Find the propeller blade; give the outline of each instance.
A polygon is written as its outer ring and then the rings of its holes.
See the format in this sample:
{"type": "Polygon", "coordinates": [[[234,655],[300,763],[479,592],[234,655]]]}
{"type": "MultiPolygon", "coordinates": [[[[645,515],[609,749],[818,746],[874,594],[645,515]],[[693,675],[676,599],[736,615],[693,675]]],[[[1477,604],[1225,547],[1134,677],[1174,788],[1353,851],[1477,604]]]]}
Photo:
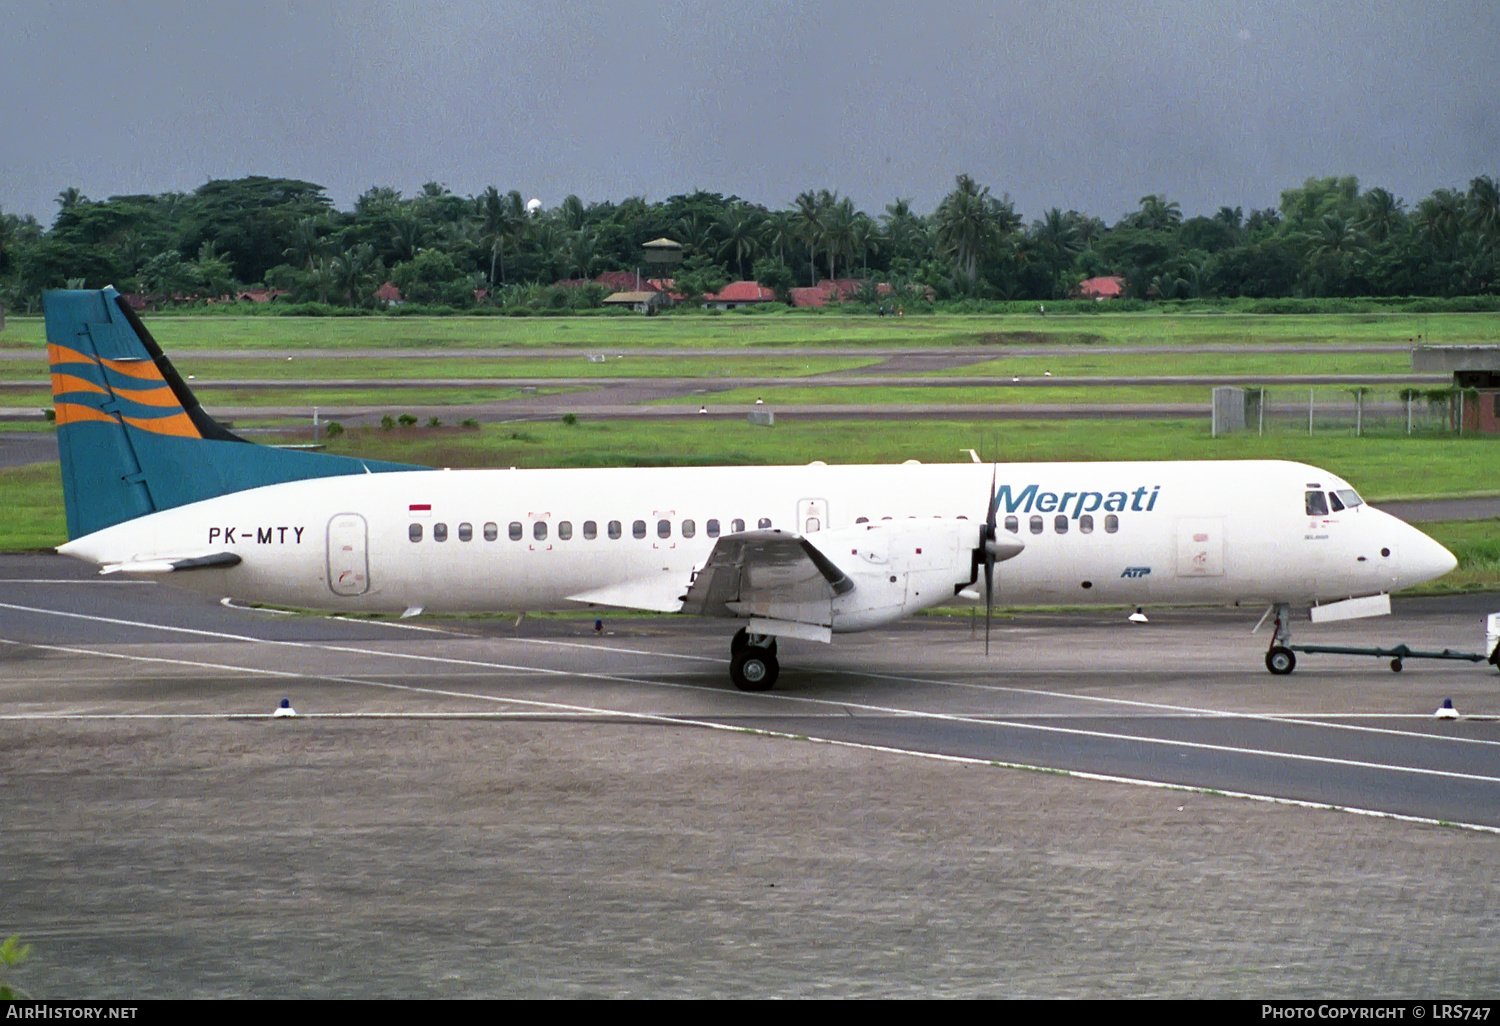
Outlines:
{"type": "Polygon", "coordinates": [[[986,615],[985,630],[985,654],[987,659],[990,652],[990,636],[994,603],[993,586],[996,559],[994,549],[997,539],[997,485],[998,463],[992,463],[992,479],[987,510],[981,543],[984,558],[986,615]]]}
{"type": "Polygon", "coordinates": [[[991,624],[994,604],[993,599],[993,580],[995,561],[994,557],[987,550],[985,557],[985,585],[986,607],[985,636],[985,656],[989,657],[991,624]]]}

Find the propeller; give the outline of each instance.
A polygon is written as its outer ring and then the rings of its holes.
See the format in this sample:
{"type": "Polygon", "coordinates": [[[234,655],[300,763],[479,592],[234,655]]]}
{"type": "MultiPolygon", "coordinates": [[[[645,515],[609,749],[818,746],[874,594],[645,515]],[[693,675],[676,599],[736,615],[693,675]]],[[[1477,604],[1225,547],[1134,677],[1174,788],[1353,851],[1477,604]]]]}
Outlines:
{"type": "Polygon", "coordinates": [[[994,571],[996,563],[1013,558],[1025,549],[1024,543],[1017,538],[1000,539],[998,535],[997,512],[997,483],[998,465],[992,462],[992,478],[986,517],[980,533],[980,542],[976,556],[983,560],[986,613],[985,630],[985,653],[987,658],[990,650],[990,636],[994,603],[994,571]]]}

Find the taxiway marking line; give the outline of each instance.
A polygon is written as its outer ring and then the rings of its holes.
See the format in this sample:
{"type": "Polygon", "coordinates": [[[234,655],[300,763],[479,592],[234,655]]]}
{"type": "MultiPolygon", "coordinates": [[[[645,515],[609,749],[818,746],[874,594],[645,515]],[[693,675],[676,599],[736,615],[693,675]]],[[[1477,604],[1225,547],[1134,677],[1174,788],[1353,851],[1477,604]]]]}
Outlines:
{"type": "MultiPolygon", "coordinates": [[[[670,716],[604,710],[496,696],[479,695],[348,678],[332,678],[282,671],[227,666],[119,653],[104,653],[62,646],[33,645],[29,646],[84,655],[153,662],[178,663],[238,672],[317,680],[329,680],[423,694],[467,698],[493,702],[540,706],[553,711],[592,712],[611,717],[700,727],[736,733],[750,733],[787,740],[800,740],[855,750],[917,758],[959,765],[1056,772],[1078,779],[1191,793],[1200,792],[1200,787],[1171,782],[963,756],[762,729],[752,729],[670,716]]],[[[1220,796],[1323,811],[1334,811],[1424,825],[1448,825],[1477,832],[1500,834],[1500,826],[1450,821],[1379,810],[1248,792],[1220,790],[1215,791],[1220,796]]],[[[85,714],[78,716],[5,716],[0,719],[52,720],[101,717],[85,714]]],[[[22,645],[30,644],[0,638],[0,643],[22,645]]],[[[228,718],[251,718],[246,714],[229,714],[228,718]]]]}
{"type": "MultiPolygon", "coordinates": [[[[1102,731],[942,713],[780,694],[750,693],[754,697],[872,712],[888,715],[1064,735],[1226,753],[1238,755],[1488,783],[1500,784],[1500,777],[1418,767],[1376,763],[1300,753],[1289,753],[1102,731]]],[[[165,630],[272,645],[439,664],[512,670],[520,669],[539,674],[702,690],[693,685],[672,684],[662,681],[593,672],[516,666],[488,661],[363,649],[347,645],[270,640],[190,628],[160,627],[165,630]]],[[[88,620],[100,620],[117,624],[147,627],[160,626],[55,610],[45,610],[0,603],[0,607],[88,620]]],[[[273,671],[286,676],[306,677],[289,671],[273,671]]],[[[370,685],[377,682],[351,681],[370,685]]],[[[432,688],[432,693],[449,694],[432,688]]]]}
{"type": "MultiPolygon", "coordinates": [[[[1199,791],[1196,786],[1164,781],[1100,774],[1092,772],[962,756],[756,728],[739,727],[708,720],[550,702],[419,687],[353,678],[347,678],[120,653],[98,652],[91,649],[24,643],[0,638],[3,643],[90,656],[179,665],[297,679],[332,681],[413,693],[535,707],[572,713],[621,717],[632,720],[689,726],[740,733],[753,733],[785,739],[804,740],[853,749],[960,764],[1061,772],[1077,778],[1182,791],[1199,791]]],[[[1437,826],[1445,821],[1432,818],[1254,793],[1218,790],[1222,795],[1308,808],[1339,811],[1437,826]]],[[[413,656],[299,642],[262,642],[270,644],[477,666],[499,666],[503,665],[441,657],[413,656]]],[[[1029,729],[1086,736],[1115,736],[1123,740],[1220,750],[1232,750],[1216,746],[1051,727],[1033,726],[1029,729]]],[[[1318,757],[1259,752],[1269,757],[1357,765],[1417,774],[1460,777],[1468,775],[1370,764],[1350,763],[1318,757]]],[[[1029,725],[992,721],[976,721],[963,717],[856,705],[910,718],[931,718],[988,725],[1007,725],[1026,729],[1029,725]]],[[[543,674],[654,684],[661,682],[594,673],[525,668],[543,674]]],[[[1500,829],[1482,824],[1455,823],[1462,828],[1500,834],[1500,829]]],[[[187,628],[167,628],[199,634],[223,636],[222,632],[208,632],[187,628]]],[[[34,610],[87,619],[100,618],[48,610],[34,610]]],[[[811,704],[849,705],[822,700],[800,699],[811,704]]],[[[65,719],[73,717],[37,715],[29,719],[65,719]]],[[[1500,782],[1497,778],[1478,777],[1474,780],[1500,782]]],[[[701,690],[693,685],[666,685],[701,690]]],[[[18,608],[2,602],[0,608],[18,608]]],[[[248,637],[241,640],[262,641],[248,637]]],[[[775,696],[784,699],[795,696],[775,696]]]]}

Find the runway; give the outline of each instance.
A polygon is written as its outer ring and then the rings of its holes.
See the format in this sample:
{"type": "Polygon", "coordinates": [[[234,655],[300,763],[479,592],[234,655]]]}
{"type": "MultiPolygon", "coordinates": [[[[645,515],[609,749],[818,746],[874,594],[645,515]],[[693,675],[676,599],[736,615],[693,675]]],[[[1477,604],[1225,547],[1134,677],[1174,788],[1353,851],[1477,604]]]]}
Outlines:
{"type": "MultiPolygon", "coordinates": [[[[714,621],[606,616],[600,635],[588,619],[362,621],[237,609],[156,584],[103,580],[59,556],[2,556],[0,568],[0,768],[8,821],[0,856],[13,929],[44,951],[33,982],[49,995],[986,995],[990,996],[1360,994],[1493,992],[1496,929],[1484,903],[1500,827],[1500,684],[1492,668],[1412,661],[1399,677],[1374,659],[1308,657],[1289,679],[1266,674],[1253,610],[1153,611],[1150,625],[1128,625],[1120,611],[1020,614],[998,620],[988,660],[967,616],[928,618],[828,645],[782,641],[782,680],[771,694],[740,694],[727,683],[727,627],[714,621]],[[1445,696],[1465,715],[1455,723],[1431,718],[1445,696]],[[416,947],[411,963],[387,968],[390,948],[416,947]],[[268,718],[284,696],[299,718],[268,718]]],[[[1366,638],[1437,648],[1478,646],[1491,597],[1400,602],[1392,619],[1298,630],[1298,642],[1366,638]]]]}

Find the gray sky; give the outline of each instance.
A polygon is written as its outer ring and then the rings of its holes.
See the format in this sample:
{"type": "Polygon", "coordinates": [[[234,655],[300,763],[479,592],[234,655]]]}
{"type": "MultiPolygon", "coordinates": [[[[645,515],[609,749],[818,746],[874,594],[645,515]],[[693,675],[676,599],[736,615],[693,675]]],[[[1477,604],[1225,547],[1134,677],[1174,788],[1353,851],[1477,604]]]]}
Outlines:
{"type": "Polygon", "coordinates": [[[1122,4],[1044,0],[838,3],[665,0],[643,4],[452,0],[336,4],[306,0],[124,0],[108,5],[70,0],[0,0],[0,209],[53,221],[57,192],[74,185],[90,197],[194,189],[207,180],[262,173],[322,183],[342,209],[370,185],[391,185],[409,195],[433,179],[466,196],[493,184],[554,205],[570,192],[592,202],[641,194],[652,200],[700,187],[780,208],[805,189],[832,188],[874,215],[899,195],[929,213],[961,171],[1013,199],[1028,221],[1054,205],[1115,220],[1153,191],[1179,202],[1186,215],[1275,205],[1280,191],[1313,176],[1350,173],[1414,202],[1439,187],[1463,188],[1477,174],[1500,176],[1500,2],[1457,2],[1216,0],[1122,4]]]}

